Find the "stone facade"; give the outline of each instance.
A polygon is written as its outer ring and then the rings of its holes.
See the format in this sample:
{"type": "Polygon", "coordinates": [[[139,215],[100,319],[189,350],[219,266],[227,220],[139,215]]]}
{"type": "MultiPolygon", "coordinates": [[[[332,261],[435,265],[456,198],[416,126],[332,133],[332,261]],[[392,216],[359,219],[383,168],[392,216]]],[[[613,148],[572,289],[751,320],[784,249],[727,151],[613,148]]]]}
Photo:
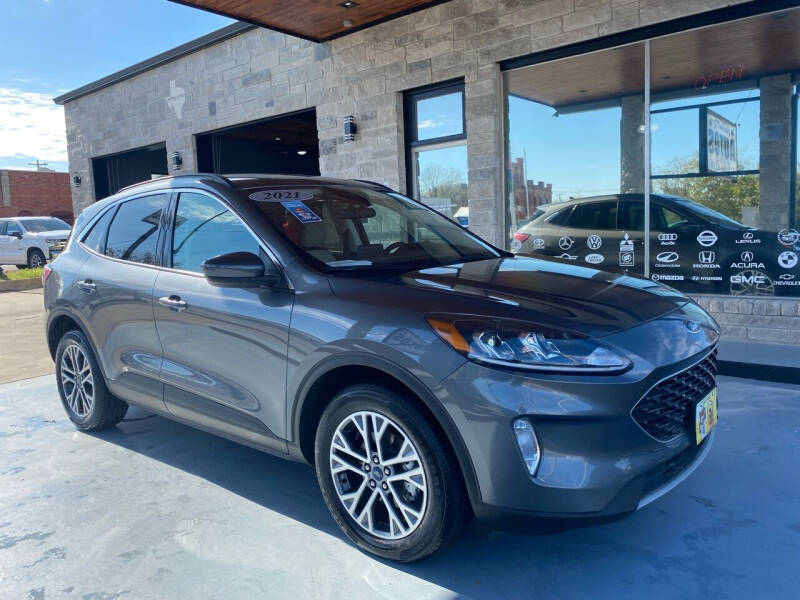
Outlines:
{"type": "Polygon", "coordinates": [[[707,310],[719,323],[722,329],[722,338],[733,340],[800,345],[800,299],[796,298],[775,299],[771,298],[735,298],[728,296],[702,295],[696,297],[698,304],[707,310]]]}
{"type": "Polygon", "coordinates": [[[72,190],[76,213],[93,201],[91,158],[165,141],[168,153],[180,151],[185,171],[196,170],[194,134],[316,106],[323,175],[379,180],[399,190],[406,190],[402,91],[459,77],[465,81],[470,219],[471,230],[500,245],[504,232],[502,76],[498,61],[739,3],[747,0],[453,0],[319,45],[265,29],[256,28],[65,104],[70,170],[80,174],[85,184],[72,190]],[[343,141],[343,116],[355,115],[359,130],[355,142],[343,141]]]}

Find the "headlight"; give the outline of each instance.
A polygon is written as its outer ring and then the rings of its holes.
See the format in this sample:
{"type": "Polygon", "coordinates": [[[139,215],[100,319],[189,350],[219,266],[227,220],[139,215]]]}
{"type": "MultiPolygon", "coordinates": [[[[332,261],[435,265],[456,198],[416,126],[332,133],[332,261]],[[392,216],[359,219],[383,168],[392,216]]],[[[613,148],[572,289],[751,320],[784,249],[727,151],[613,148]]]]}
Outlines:
{"type": "Polygon", "coordinates": [[[54,239],[50,238],[52,239],[46,239],[45,242],[49,244],[53,244],[63,241],[59,239],[54,239]]]}
{"type": "Polygon", "coordinates": [[[628,359],[603,344],[576,333],[554,330],[548,327],[507,319],[498,319],[486,317],[429,315],[427,319],[429,324],[442,339],[456,350],[476,361],[540,371],[584,373],[601,373],[618,372],[626,369],[632,364],[628,359]]]}

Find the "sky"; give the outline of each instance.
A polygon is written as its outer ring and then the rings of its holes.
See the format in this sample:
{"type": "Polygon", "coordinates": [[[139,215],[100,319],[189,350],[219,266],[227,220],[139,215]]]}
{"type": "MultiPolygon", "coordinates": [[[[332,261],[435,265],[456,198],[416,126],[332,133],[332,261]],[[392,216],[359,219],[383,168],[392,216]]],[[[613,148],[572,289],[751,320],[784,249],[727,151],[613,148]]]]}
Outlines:
{"type": "Polygon", "coordinates": [[[68,169],[63,109],[51,101],[55,97],[229,24],[232,20],[163,0],[0,0],[0,22],[3,26],[0,44],[0,168],[33,169],[28,163],[39,159],[60,172],[68,169]]]}

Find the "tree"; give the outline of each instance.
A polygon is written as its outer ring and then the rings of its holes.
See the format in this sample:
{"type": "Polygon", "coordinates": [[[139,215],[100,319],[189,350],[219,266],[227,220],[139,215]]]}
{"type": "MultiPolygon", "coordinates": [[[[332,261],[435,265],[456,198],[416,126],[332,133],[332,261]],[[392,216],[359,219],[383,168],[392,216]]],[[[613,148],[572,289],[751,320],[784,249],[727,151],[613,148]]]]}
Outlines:
{"type": "Polygon", "coordinates": [[[467,206],[467,191],[463,172],[456,168],[434,163],[426,165],[420,170],[419,180],[420,195],[424,198],[447,198],[451,200],[454,207],[467,206]]]}
{"type": "MultiPolygon", "coordinates": [[[[735,177],[710,176],[654,180],[654,187],[656,192],[680,196],[697,202],[739,221],[742,219],[742,207],[758,207],[760,199],[758,175],[742,175],[735,177]]],[[[673,162],[666,172],[674,174],[695,173],[699,171],[699,159],[695,156],[689,159],[679,159],[673,162]]]]}

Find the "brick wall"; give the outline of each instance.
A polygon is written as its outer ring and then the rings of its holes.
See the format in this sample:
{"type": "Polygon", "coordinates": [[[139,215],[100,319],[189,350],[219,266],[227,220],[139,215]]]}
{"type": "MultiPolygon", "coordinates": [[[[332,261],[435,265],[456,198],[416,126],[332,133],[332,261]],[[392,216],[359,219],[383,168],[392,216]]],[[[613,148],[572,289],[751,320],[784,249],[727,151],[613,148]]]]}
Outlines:
{"type": "Polygon", "coordinates": [[[0,173],[0,217],[27,216],[58,216],[72,223],[73,205],[69,174],[51,172],[3,170],[0,173]]]}
{"type": "Polygon", "coordinates": [[[761,342],[800,345],[800,298],[737,298],[728,296],[698,295],[696,299],[699,305],[706,309],[721,325],[723,338],[731,340],[746,340],[761,342]]]}

